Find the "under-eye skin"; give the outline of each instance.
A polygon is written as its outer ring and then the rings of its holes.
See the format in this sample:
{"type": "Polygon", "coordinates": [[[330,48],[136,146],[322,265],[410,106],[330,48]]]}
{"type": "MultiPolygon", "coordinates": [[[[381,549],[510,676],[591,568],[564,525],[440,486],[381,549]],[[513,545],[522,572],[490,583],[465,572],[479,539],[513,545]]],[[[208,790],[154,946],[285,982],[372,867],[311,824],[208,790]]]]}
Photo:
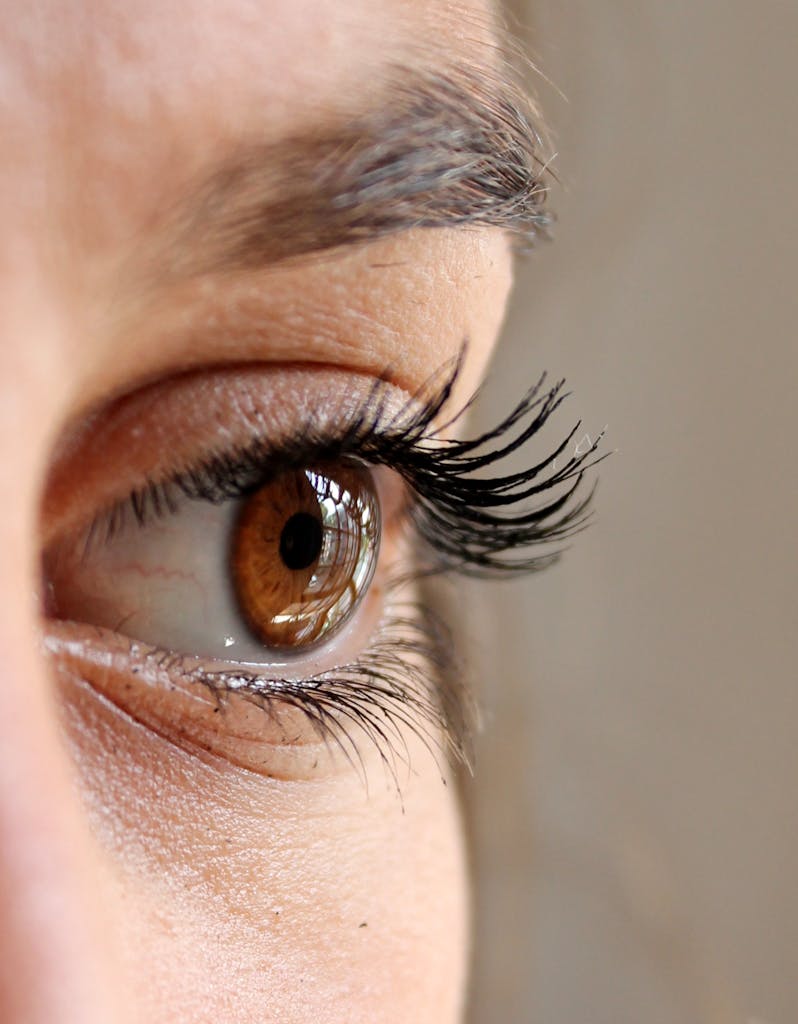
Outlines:
{"type": "MultiPolygon", "coordinates": [[[[460,362],[438,372],[415,396],[403,396],[383,380],[359,381],[359,400],[341,400],[335,415],[301,417],[274,437],[264,436],[257,415],[239,433],[213,430],[169,467],[161,460],[124,494],[103,500],[88,518],[66,515],[46,535],[44,557],[46,644],[64,673],[89,682],[122,709],[162,734],[270,774],[302,774],[291,760],[295,751],[318,743],[343,753],[348,763],[363,764],[362,742],[370,742],[391,770],[406,755],[408,735],[415,734],[431,750],[467,762],[472,721],[471,698],[452,665],[453,647],[446,625],[418,600],[418,578],[441,573],[493,576],[540,570],[557,558],[558,543],[585,525],[591,493],[581,494],[584,472],[597,461],[597,441],[584,451],[573,444],[578,425],[547,456],[536,453],[527,468],[509,472],[505,460],[536,447],[532,442],[563,400],[562,382],[547,388],[543,377],[495,428],[469,441],[447,438],[459,416],[447,413],[460,362]]],[[[222,380],[214,393],[217,403],[233,402],[229,380],[222,380]]],[[[192,381],[177,381],[171,389],[192,388],[192,381]]],[[[248,382],[257,394],[257,374],[250,371],[248,382]]],[[[312,373],[302,385],[313,396],[312,373]]]]}

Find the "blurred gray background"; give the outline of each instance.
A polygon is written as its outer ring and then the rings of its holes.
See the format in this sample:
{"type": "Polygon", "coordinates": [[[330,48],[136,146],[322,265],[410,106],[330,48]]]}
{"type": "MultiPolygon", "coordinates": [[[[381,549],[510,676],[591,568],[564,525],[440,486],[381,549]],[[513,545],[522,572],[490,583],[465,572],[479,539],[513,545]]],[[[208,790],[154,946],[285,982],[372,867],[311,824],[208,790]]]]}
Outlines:
{"type": "Polygon", "coordinates": [[[798,1],[787,0],[532,0],[519,8],[540,71],[558,88],[535,82],[558,150],[557,238],[522,265],[506,336],[492,375],[490,420],[543,368],[567,377],[573,395],[558,422],[563,429],[581,415],[591,436],[608,423],[608,446],[620,451],[601,467],[596,522],[556,568],[534,579],[488,590],[479,663],[492,721],[482,742],[473,804],[477,934],[472,1024],[794,1024],[798,1019],[798,471],[798,357],[795,339],[798,245],[798,1]]]}

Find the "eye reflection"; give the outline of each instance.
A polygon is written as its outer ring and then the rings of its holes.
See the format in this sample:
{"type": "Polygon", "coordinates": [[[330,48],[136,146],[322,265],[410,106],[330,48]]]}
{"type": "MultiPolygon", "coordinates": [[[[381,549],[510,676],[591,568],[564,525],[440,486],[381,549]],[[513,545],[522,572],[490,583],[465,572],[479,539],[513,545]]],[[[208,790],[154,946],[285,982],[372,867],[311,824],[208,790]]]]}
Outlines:
{"type": "Polygon", "coordinates": [[[237,600],[250,628],[267,647],[288,650],[317,643],[345,622],[370,584],[376,563],[379,543],[379,506],[366,472],[353,467],[339,467],[332,474],[314,470],[301,470],[284,473],[262,487],[244,504],[235,527],[231,557],[237,600]]]}

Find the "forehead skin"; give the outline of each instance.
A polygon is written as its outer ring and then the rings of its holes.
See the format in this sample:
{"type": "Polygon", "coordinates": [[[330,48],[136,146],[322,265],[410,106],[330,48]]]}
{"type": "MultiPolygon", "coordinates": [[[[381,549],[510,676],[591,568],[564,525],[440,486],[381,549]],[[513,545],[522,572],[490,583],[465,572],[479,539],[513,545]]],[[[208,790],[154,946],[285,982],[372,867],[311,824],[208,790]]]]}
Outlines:
{"type": "Polygon", "coordinates": [[[40,493],[55,439],[67,423],[125,391],[186,369],[243,362],[316,363],[383,374],[413,390],[469,339],[466,388],[480,376],[497,333],[510,280],[509,246],[499,230],[413,230],[298,265],[203,276],[176,284],[147,278],[163,225],[186,187],[220,156],[241,144],[278,143],[288,132],[313,131],[375,103],[388,65],[435,66],[443,60],[489,63],[491,14],[488,5],[424,0],[236,0],[51,2],[6,3],[0,50],[0,465],[2,578],[0,609],[0,1018],[40,1024],[115,1024],[127,1021],[341,1021],[340,1007],[351,1007],[353,1021],[447,1024],[459,1018],[467,940],[463,854],[454,799],[431,762],[403,783],[403,806],[389,785],[365,795],[360,781],[337,780],[332,787],[272,785],[183,757],[82,691],[60,712],[39,648],[37,534],[40,493]],[[63,751],[59,715],[65,720],[70,753],[63,751]]]}

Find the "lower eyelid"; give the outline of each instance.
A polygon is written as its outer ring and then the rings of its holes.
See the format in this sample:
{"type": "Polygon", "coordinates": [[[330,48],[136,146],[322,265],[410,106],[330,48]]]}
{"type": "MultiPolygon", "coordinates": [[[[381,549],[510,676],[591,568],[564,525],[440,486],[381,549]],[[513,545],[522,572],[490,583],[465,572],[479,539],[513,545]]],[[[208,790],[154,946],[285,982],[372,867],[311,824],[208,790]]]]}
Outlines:
{"type": "Polygon", "coordinates": [[[270,778],[289,780],[321,780],[353,771],[368,777],[369,767],[382,762],[398,784],[398,765],[411,762],[425,747],[443,767],[447,745],[457,759],[466,759],[471,707],[466,693],[441,691],[438,673],[449,655],[448,637],[441,642],[440,623],[414,606],[400,616],[389,608],[379,630],[389,623],[381,650],[371,647],[352,665],[289,686],[282,693],[265,674],[262,694],[230,692],[230,674],[217,680],[211,673],[193,669],[180,656],[158,651],[96,627],[66,622],[49,622],[44,642],[62,686],[83,688],[170,743],[216,763],[233,765],[270,778]]]}
{"type": "Polygon", "coordinates": [[[347,764],[314,728],[302,710],[275,698],[256,705],[240,695],[226,693],[221,685],[215,694],[211,686],[188,680],[169,666],[167,657],[119,635],[73,623],[57,622],[49,623],[44,643],[62,687],[82,687],[169,743],[205,758],[209,757],[275,779],[308,780],[340,774],[347,764]]]}
{"type": "MultiPolygon", "coordinates": [[[[391,668],[393,674],[392,715],[374,701],[370,708],[368,672],[358,669],[358,695],[319,693],[325,700],[303,700],[303,681],[357,662],[380,625],[392,579],[409,575],[412,560],[407,516],[407,489],[400,477],[381,466],[373,471],[383,510],[383,536],[377,573],[351,621],[325,645],[279,663],[263,648],[263,659],[250,664],[198,658],[190,649],[163,650],[123,635],[126,623],[97,616],[85,622],[47,620],[45,643],[63,684],[82,687],[174,745],[271,777],[293,780],[327,778],[374,758],[401,757],[410,735],[427,732],[435,715],[401,697],[401,684],[396,684],[400,662],[395,658],[391,668]],[[296,683],[280,692],[273,678],[282,675],[296,683]],[[235,692],[240,680],[246,681],[245,692],[235,692]],[[258,679],[263,679],[263,688],[256,694],[258,679]]],[[[119,574],[111,574],[109,597],[120,584],[119,574]]],[[[434,680],[429,678],[430,706],[434,708],[434,680]]],[[[426,745],[440,748],[442,740],[434,736],[426,745]]],[[[433,731],[444,724],[435,721],[433,731]]]]}

